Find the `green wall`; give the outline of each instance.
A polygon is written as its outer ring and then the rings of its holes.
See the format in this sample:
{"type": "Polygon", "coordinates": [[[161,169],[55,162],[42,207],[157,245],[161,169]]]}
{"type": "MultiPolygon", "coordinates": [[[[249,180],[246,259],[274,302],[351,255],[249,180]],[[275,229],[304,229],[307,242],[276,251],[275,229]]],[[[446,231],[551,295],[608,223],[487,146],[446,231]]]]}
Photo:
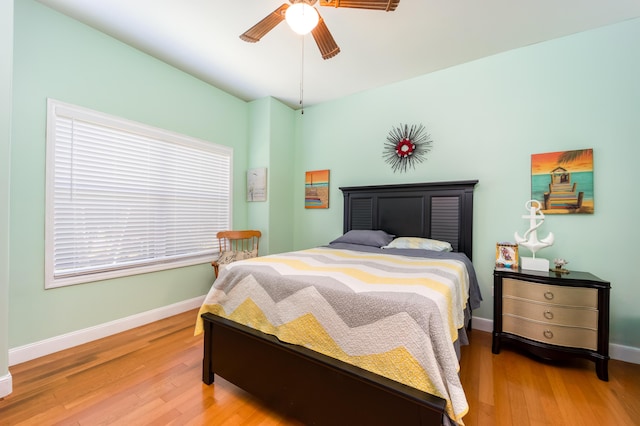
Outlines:
{"type": "MultiPolygon", "coordinates": [[[[595,215],[548,215],[538,235],[553,231],[557,243],[537,254],[546,258],[563,257],[569,260],[569,269],[588,271],[612,282],[611,315],[611,342],[640,348],[640,311],[636,306],[640,293],[633,267],[637,259],[640,229],[634,219],[640,210],[640,200],[631,187],[640,180],[640,145],[637,140],[640,133],[640,19],[607,27],[511,51],[306,109],[297,119],[302,139],[296,161],[296,176],[301,176],[305,170],[331,169],[330,209],[326,210],[305,210],[300,202],[295,204],[295,248],[303,248],[327,243],[342,232],[342,196],[339,186],[476,179],[474,223],[474,259],[484,296],[484,303],[475,316],[492,319],[492,269],[496,241],[514,241],[514,232],[524,233],[529,223],[522,218],[525,203],[530,197],[530,154],[586,148],[594,148],[595,215]],[[393,173],[382,157],[382,147],[389,130],[401,123],[423,123],[430,132],[435,145],[426,162],[406,173],[393,173]]],[[[303,200],[303,184],[295,186],[295,200],[303,200]]]]}
{"type": "MultiPolygon", "coordinates": [[[[271,175],[273,170],[270,166],[271,157],[269,152],[270,130],[271,124],[268,112],[270,108],[270,99],[267,98],[254,101],[249,104],[249,120],[250,124],[249,135],[249,144],[247,152],[247,160],[248,168],[267,168],[267,200],[264,202],[248,202],[248,221],[251,225],[250,228],[262,231],[259,254],[263,255],[270,252],[270,240],[271,234],[268,227],[269,221],[271,200],[272,196],[270,183],[271,175]]],[[[243,196],[246,197],[246,189],[247,179],[245,174],[242,180],[237,183],[238,189],[242,188],[243,196]]]]}
{"type": "Polygon", "coordinates": [[[293,166],[295,139],[294,133],[295,119],[295,112],[280,102],[272,98],[265,98],[250,103],[250,138],[248,157],[248,168],[267,167],[267,202],[248,202],[248,222],[252,228],[261,230],[260,254],[270,254],[291,251],[293,243],[293,196],[292,189],[294,180],[294,170],[293,166]]]}
{"type": "MultiPolygon", "coordinates": [[[[45,148],[46,98],[50,97],[234,148],[234,182],[244,182],[249,123],[247,103],[232,96],[32,0],[15,1],[14,36],[15,40],[12,121],[10,250],[8,347],[12,348],[193,298],[205,294],[213,281],[213,270],[208,264],[44,291],[45,148]]],[[[235,197],[233,223],[239,226],[247,226],[247,209],[244,197],[235,197]]],[[[5,129],[6,114],[2,113],[1,129],[5,129]]],[[[4,153],[6,138],[0,134],[4,153]]],[[[0,185],[5,185],[6,179],[3,172],[0,185]]],[[[6,351],[1,350],[0,358],[6,356],[6,351]]],[[[245,192],[241,185],[234,190],[245,192]]],[[[3,88],[7,78],[1,78],[3,88]]],[[[1,104],[2,112],[8,106],[1,104]]]]}
{"type": "Polygon", "coordinates": [[[11,122],[13,42],[13,0],[0,0],[0,398],[4,396],[11,391],[9,382],[8,359],[8,335],[9,325],[8,321],[9,263],[9,240],[10,236],[9,217],[11,122]]]}
{"type": "Polygon", "coordinates": [[[269,181],[269,197],[270,209],[268,230],[271,235],[269,249],[269,253],[279,253],[293,250],[293,206],[294,201],[292,189],[296,178],[294,174],[295,138],[294,134],[295,118],[296,112],[274,99],[270,99],[270,108],[268,114],[271,120],[269,151],[270,158],[269,181]]]}
{"type": "MultiPolygon", "coordinates": [[[[491,273],[496,241],[513,240],[513,233],[526,231],[523,206],[530,196],[530,157],[533,153],[586,148],[594,148],[596,214],[592,215],[548,216],[540,235],[553,230],[557,244],[539,253],[545,258],[566,257],[570,268],[589,271],[613,283],[611,342],[640,348],[640,316],[634,302],[640,294],[631,273],[639,232],[631,221],[640,203],[630,190],[640,173],[635,163],[640,153],[636,140],[640,130],[640,58],[636,51],[640,40],[640,19],[520,49],[305,109],[303,116],[271,98],[246,103],[34,1],[16,2],[13,30],[0,27],[15,39],[13,54],[13,103],[4,96],[0,102],[0,150],[10,152],[6,134],[12,124],[11,176],[7,159],[0,155],[0,203],[7,201],[4,192],[10,189],[11,209],[0,210],[0,244],[11,230],[8,256],[0,252],[0,262],[10,263],[0,274],[0,298],[9,293],[8,325],[0,315],[0,376],[6,361],[5,341],[12,348],[205,294],[214,278],[209,264],[44,291],[45,98],[50,97],[234,147],[234,228],[255,227],[266,233],[261,253],[278,252],[324,244],[339,235],[342,229],[342,195],[337,187],[353,185],[479,179],[475,197],[474,260],[486,300],[476,316],[492,319],[491,273]],[[427,161],[405,174],[394,174],[382,158],[382,146],[390,128],[401,123],[425,123],[435,143],[427,161]],[[304,171],[327,168],[331,170],[330,209],[304,210],[304,171]],[[245,202],[246,169],[252,167],[268,167],[268,201],[262,204],[245,202]],[[41,321],[37,313],[46,313],[47,321],[41,321]]],[[[0,89],[11,91],[11,71],[0,68],[0,89]]],[[[2,41],[0,55],[12,59],[11,47],[2,41]]],[[[0,16],[12,7],[1,3],[0,16]]]]}

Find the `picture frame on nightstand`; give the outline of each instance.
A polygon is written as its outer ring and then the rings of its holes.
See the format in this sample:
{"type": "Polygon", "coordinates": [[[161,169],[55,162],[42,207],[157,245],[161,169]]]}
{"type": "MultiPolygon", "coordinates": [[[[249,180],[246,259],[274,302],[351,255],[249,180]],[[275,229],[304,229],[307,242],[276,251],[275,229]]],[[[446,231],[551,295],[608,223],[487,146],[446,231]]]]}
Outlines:
{"type": "Polygon", "coordinates": [[[519,265],[518,260],[519,260],[518,253],[518,245],[516,244],[502,242],[504,243],[496,243],[496,257],[495,268],[517,270],[519,265]]]}

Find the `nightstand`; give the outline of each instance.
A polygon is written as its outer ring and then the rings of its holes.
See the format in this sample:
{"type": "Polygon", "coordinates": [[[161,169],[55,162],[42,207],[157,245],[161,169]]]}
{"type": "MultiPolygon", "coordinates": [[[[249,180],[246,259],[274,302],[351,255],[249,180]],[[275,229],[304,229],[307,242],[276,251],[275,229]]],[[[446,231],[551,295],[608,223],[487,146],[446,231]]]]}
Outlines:
{"type": "Polygon", "coordinates": [[[492,353],[499,354],[502,343],[508,343],[521,348],[541,358],[549,360],[567,359],[576,357],[589,359],[595,362],[597,375],[601,380],[608,381],[609,312],[610,284],[589,273],[574,271],[564,274],[523,270],[516,271],[512,270],[494,269],[494,312],[492,353]]]}

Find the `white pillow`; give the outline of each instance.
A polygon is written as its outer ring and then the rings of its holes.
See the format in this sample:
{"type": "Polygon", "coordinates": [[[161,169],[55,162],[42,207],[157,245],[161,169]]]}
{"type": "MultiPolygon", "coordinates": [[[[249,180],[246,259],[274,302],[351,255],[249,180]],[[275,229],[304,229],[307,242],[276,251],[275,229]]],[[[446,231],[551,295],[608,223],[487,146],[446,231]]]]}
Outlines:
{"type": "Polygon", "coordinates": [[[435,251],[452,251],[453,249],[449,242],[417,237],[400,237],[396,238],[387,245],[381,248],[394,248],[417,249],[423,249],[435,251]]]}

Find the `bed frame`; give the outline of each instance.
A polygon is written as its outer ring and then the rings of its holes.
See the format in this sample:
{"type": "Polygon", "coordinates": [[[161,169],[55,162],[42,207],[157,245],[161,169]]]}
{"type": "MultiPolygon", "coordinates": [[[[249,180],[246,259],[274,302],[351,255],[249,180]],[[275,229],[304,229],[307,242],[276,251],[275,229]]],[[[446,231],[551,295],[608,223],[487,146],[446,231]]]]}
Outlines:
{"type": "MultiPolygon", "coordinates": [[[[308,425],[333,425],[338,424],[361,425],[443,425],[445,400],[299,346],[283,343],[276,338],[212,314],[202,314],[204,322],[203,382],[207,384],[213,383],[215,374],[233,383],[282,413],[297,419],[308,425]]],[[[452,182],[346,187],[341,187],[344,197],[344,232],[354,229],[382,229],[397,236],[419,236],[449,241],[456,251],[464,252],[471,260],[472,252],[473,192],[477,180],[452,182]]]]}

